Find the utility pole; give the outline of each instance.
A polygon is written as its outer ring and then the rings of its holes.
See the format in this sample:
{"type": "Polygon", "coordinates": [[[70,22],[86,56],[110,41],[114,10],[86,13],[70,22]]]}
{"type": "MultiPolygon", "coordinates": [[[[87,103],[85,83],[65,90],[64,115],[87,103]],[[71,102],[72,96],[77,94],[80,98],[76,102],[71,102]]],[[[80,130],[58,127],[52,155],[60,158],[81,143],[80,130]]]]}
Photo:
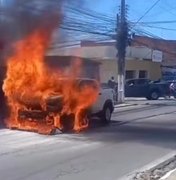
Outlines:
{"type": "Polygon", "coordinates": [[[126,18],[126,7],[125,0],[121,0],[120,13],[120,17],[118,14],[117,17],[117,42],[116,46],[118,51],[117,57],[118,69],[118,103],[124,103],[125,99],[125,64],[125,60],[126,50],[128,34],[128,28],[126,18]]]}

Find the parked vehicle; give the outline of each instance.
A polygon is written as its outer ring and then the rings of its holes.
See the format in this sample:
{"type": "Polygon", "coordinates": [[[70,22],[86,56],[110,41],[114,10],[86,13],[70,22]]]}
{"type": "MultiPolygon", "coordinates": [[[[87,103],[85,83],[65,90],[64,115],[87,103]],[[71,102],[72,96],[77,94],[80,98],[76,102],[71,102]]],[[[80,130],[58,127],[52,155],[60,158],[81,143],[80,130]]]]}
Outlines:
{"type": "Polygon", "coordinates": [[[148,79],[129,79],[131,80],[127,80],[125,86],[125,96],[128,97],[145,97],[149,100],[156,100],[160,97],[164,97],[169,94],[169,84],[167,82],[163,81],[155,81],[155,82],[148,79]]]}

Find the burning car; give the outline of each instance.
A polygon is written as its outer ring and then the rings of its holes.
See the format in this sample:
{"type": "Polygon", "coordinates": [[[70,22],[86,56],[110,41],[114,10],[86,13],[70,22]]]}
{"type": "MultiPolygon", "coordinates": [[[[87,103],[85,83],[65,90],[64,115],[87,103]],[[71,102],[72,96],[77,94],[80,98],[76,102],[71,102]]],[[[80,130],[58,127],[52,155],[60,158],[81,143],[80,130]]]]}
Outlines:
{"type": "Polygon", "coordinates": [[[19,127],[12,126],[11,128],[16,128],[21,129],[25,128],[27,131],[27,127],[31,126],[35,127],[41,126],[36,130],[40,133],[45,133],[49,134],[53,133],[57,129],[64,131],[71,130],[80,131],[88,126],[89,119],[92,115],[100,117],[104,123],[109,123],[111,119],[111,115],[113,111],[114,106],[113,105],[113,93],[111,89],[105,88],[100,90],[97,80],[82,78],[69,80],[71,79],[59,79],[59,84],[63,84],[66,86],[57,86],[59,87],[56,92],[55,92],[44,99],[42,105],[40,98],[30,98],[30,100],[23,98],[17,100],[22,104],[24,108],[18,109],[18,113],[17,120],[18,118],[18,124],[20,124],[23,126],[19,127]],[[69,93],[65,87],[68,87],[70,85],[72,86],[72,89],[69,93]],[[67,95],[63,92],[67,92],[67,95]],[[68,95],[69,99],[66,97],[68,95]]]}
{"type": "Polygon", "coordinates": [[[9,109],[9,116],[6,120],[6,125],[8,128],[39,132],[43,134],[50,134],[57,129],[64,131],[70,129],[72,129],[77,132],[81,131],[83,129],[87,128],[88,124],[88,114],[95,114],[102,117],[105,123],[109,121],[113,110],[113,94],[111,89],[104,89],[100,90],[100,86],[95,80],[78,78],[82,69],[79,59],[74,59],[68,70],[58,69],[56,70],[48,66],[45,61],[45,54],[49,45],[52,32],[42,28],[39,28],[15,44],[13,52],[7,59],[7,70],[5,79],[3,83],[3,91],[5,95],[9,109]]]}
{"type": "MultiPolygon", "coordinates": [[[[55,34],[59,33],[59,28],[62,23],[63,12],[62,3],[56,3],[46,5],[46,10],[42,10],[38,15],[27,13],[27,17],[31,17],[31,21],[26,21],[25,17],[26,13],[22,13],[21,8],[19,8],[19,12],[14,11],[18,18],[19,25],[18,29],[22,30],[17,33],[18,38],[14,37],[12,41],[9,41],[8,46],[10,48],[6,54],[5,61],[7,69],[4,81],[3,82],[3,93],[5,96],[8,107],[8,116],[5,121],[5,123],[8,128],[12,128],[31,131],[36,131],[45,134],[49,134],[56,129],[64,130],[68,129],[72,129],[77,132],[87,127],[88,125],[88,116],[90,109],[98,108],[99,102],[101,105],[101,113],[102,117],[110,117],[113,110],[113,106],[112,99],[107,99],[102,94],[102,102],[106,104],[101,104],[99,98],[102,92],[99,95],[99,85],[94,80],[78,79],[78,77],[83,77],[81,71],[83,71],[79,58],[75,58],[69,67],[63,69],[61,66],[57,69],[48,65],[45,58],[54,43],[55,34]],[[66,76],[65,80],[61,79],[66,76]]],[[[43,3],[40,6],[45,7],[43,3]]]]}

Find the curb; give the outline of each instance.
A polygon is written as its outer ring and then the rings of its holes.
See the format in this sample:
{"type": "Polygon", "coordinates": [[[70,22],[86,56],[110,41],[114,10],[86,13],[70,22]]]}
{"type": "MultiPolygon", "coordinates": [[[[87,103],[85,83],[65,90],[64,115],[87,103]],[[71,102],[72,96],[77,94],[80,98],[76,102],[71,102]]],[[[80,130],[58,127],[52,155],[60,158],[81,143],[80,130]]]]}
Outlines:
{"type": "MultiPolygon", "coordinates": [[[[176,151],[174,151],[170,153],[161,158],[158,159],[146,165],[141,168],[135,170],[130,173],[129,173],[125,175],[119,179],[117,180],[133,180],[136,174],[139,173],[148,171],[150,172],[157,168],[161,167],[171,161],[176,157],[176,151]]],[[[167,180],[169,180],[168,178],[167,180]]]]}
{"type": "Polygon", "coordinates": [[[117,104],[113,106],[116,108],[120,108],[133,106],[137,106],[139,104],[117,104]]]}
{"type": "Polygon", "coordinates": [[[161,178],[159,179],[162,180],[175,180],[176,178],[176,169],[174,169],[172,170],[166,174],[161,178]]]}

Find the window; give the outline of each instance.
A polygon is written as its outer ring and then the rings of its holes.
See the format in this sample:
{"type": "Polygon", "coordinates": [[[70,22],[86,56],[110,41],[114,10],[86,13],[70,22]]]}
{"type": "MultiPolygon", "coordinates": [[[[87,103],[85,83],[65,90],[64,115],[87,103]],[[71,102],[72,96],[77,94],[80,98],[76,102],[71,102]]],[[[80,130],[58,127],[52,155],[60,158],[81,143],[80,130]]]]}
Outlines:
{"type": "Polygon", "coordinates": [[[126,73],[126,79],[131,79],[135,78],[135,74],[136,74],[134,70],[127,70],[126,73]]]}
{"type": "Polygon", "coordinates": [[[98,85],[96,81],[92,80],[81,80],[79,83],[79,88],[82,89],[87,88],[85,87],[90,87],[94,89],[98,89],[98,85]]]}
{"type": "Polygon", "coordinates": [[[139,73],[139,78],[147,78],[148,73],[146,73],[148,72],[144,70],[140,70],[139,73]]]}

